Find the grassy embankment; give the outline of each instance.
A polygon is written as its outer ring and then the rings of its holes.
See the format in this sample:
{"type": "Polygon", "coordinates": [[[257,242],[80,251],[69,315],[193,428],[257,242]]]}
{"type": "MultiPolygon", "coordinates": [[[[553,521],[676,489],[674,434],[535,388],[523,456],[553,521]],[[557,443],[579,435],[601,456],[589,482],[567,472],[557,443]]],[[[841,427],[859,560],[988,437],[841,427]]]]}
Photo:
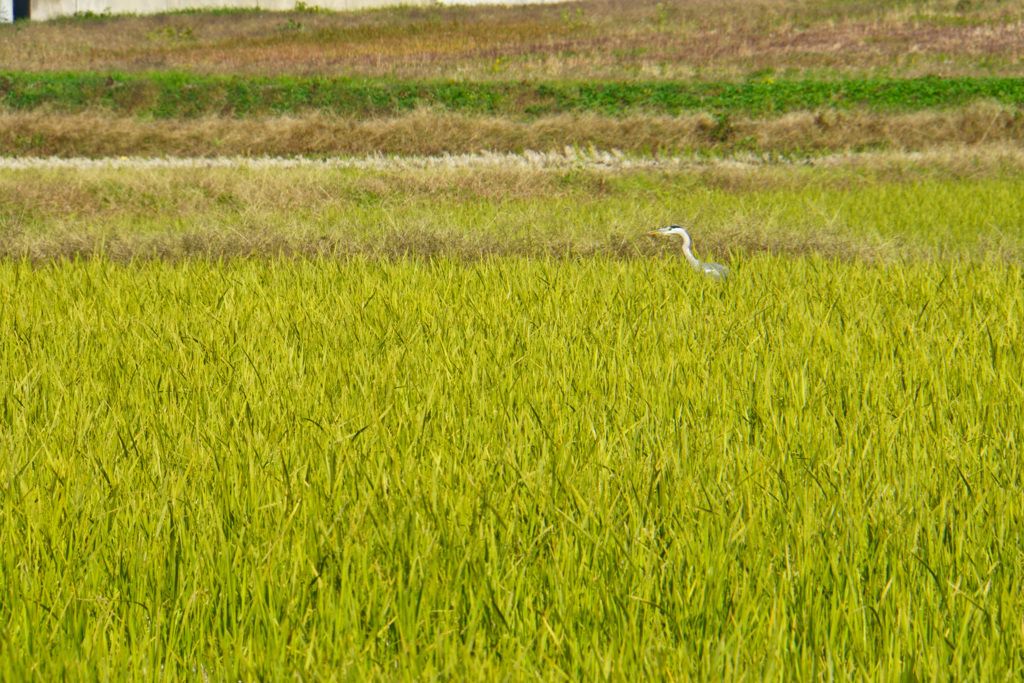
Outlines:
{"type": "Polygon", "coordinates": [[[91,156],[136,154],[211,155],[254,154],[292,155],[457,153],[485,149],[496,152],[592,147],[638,153],[769,151],[791,155],[847,148],[914,148],[961,143],[1019,143],[1024,140],[1024,79],[868,79],[833,81],[670,82],[524,83],[421,82],[282,77],[275,79],[233,76],[0,73],[0,104],[7,112],[0,143],[8,154],[91,156]]]}
{"type": "Polygon", "coordinates": [[[100,156],[138,154],[211,155],[238,154],[308,155],[549,150],[571,145],[645,153],[773,151],[790,155],[865,148],[923,149],[943,144],[1021,143],[1021,2],[833,4],[786,2],[716,4],[587,2],[578,4],[513,8],[414,8],[341,14],[232,12],[67,20],[3,28],[0,61],[8,72],[0,84],[0,151],[8,155],[100,156]],[[60,75],[71,66],[96,74],[60,75]]]}
{"type": "Polygon", "coordinates": [[[482,82],[536,80],[686,80],[737,81],[756,73],[808,78],[923,77],[1020,77],[1024,47],[1019,38],[1024,5],[1020,0],[887,0],[869,3],[852,0],[765,0],[755,3],[745,0],[590,0],[585,2],[512,7],[413,7],[357,12],[280,12],[236,11],[185,13],[138,17],[78,18],[3,27],[0,61],[8,70],[42,72],[75,69],[97,72],[185,71],[200,74],[243,74],[259,76],[310,75],[409,80],[457,79],[482,82]]]}

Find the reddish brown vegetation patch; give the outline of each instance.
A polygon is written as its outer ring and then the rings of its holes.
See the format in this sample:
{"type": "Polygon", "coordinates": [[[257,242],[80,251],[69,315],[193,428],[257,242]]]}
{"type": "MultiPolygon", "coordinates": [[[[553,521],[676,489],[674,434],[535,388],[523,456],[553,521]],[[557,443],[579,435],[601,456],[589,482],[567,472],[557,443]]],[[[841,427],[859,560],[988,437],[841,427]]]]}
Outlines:
{"type": "Polygon", "coordinates": [[[908,76],[927,74],[1019,76],[1024,68],[1024,4],[1019,0],[997,3],[975,2],[970,8],[942,2],[918,3],[908,6],[768,0],[757,3],[741,0],[654,1],[594,0],[570,4],[517,7],[437,7],[346,13],[284,13],[182,14],[40,23],[0,29],[0,65],[13,70],[105,70],[132,71],[170,69],[220,73],[349,75],[430,78],[518,79],[527,78],[676,78],[694,76],[729,77],[764,69],[826,70],[839,73],[879,69],[908,76]]]}

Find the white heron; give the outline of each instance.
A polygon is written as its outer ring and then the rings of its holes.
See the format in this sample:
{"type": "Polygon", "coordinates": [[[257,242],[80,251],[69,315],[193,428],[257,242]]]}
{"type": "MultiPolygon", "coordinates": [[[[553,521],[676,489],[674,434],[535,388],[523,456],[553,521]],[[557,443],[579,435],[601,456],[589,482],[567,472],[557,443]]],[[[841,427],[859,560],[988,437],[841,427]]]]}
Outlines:
{"type": "Polygon", "coordinates": [[[695,258],[690,248],[691,244],[691,237],[685,229],[676,224],[666,227],[651,231],[646,234],[664,237],[669,237],[674,235],[682,237],[682,250],[687,261],[694,269],[709,277],[716,279],[724,279],[729,275],[730,269],[725,266],[715,263],[702,262],[695,258]]]}

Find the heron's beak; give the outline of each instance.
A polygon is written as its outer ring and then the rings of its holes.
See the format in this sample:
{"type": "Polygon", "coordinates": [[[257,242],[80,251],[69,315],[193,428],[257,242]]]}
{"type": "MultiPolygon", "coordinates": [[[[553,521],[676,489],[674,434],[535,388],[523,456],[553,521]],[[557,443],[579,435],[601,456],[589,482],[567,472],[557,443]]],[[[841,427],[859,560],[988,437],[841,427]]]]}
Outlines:
{"type": "Polygon", "coordinates": [[[647,233],[645,234],[650,235],[659,235],[661,234],[660,231],[656,230],[654,230],[647,233]]]}

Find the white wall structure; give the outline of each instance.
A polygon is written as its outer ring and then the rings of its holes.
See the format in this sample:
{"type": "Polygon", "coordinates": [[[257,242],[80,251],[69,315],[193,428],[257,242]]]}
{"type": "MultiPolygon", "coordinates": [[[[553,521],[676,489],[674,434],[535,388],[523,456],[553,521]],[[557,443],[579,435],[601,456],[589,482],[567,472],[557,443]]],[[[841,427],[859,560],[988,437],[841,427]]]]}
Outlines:
{"type": "MultiPolygon", "coordinates": [[[[189,9],[247,8],[282,11],[295,9],[296,0],[31,0],[31,19],[43,20],[63,16],[70,16],[81,13],[108,14],[149,14],[189,9]]],[[[553,3],[566,0],[309,0],[304,4],[334,11],[367,9],[401,5],[416,6],[471,4],[512,5],[553,3]]],[[[14,0],[0,0],[0,7],[13,7],[14,0]]],[[[13,8],[9,14],[13,19],[13,8]]]]}
{"type": "Polygon", "coordinates": [[[13,0],[0,0],[0,23],[12,23],[14,18],[14,13],[13,0]]]}

